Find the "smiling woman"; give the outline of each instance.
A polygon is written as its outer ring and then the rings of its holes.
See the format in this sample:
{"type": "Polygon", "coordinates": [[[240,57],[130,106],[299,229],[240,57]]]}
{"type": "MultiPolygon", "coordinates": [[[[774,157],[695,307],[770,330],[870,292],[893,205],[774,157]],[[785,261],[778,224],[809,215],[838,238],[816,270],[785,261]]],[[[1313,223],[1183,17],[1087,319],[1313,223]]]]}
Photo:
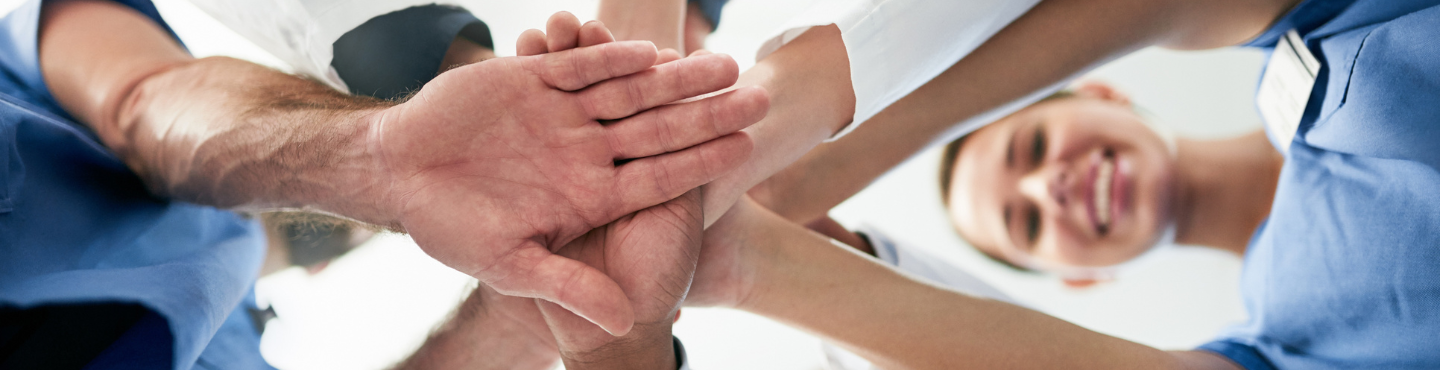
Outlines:
{"type": "Polygon", "coordinates": [[[1243,255],[1245,241],[1267,214],[1282,160],[1259,133],[1213,142],[1184,141],[1174,142],[1151,128],[1125,95],[1102,83],[1086,83],[1070,93],[1059,94],[1009,116],[948,145],[942,167],[942,192],[956,230],[981,252],[1009,265],[1057,273],[1074,284],[1085,284],[1112,276],[1110,268],[1138,257],[1161,243],[1202,244],[1243,255]],[[1203,169],[1227,168],[1234,175],[1216,179],[1203,169]],[[1235,204],[1219,212],[1205,212],[1213,204],[1235,204]],[[1199,235],[1228,235],[1223,239],[1201,240],[1199,235]],[[1215,202],[1215,199],[1244,198],[1244,202],[1215,202]],[[1226,215],[1226,221],[1207,219],[1205,215],[1226,215]],[[1229,156],[1239,151],[1261,155],[1229,156]],[[1179,240],[1164,240],[1175,235],[1179,240]]]}

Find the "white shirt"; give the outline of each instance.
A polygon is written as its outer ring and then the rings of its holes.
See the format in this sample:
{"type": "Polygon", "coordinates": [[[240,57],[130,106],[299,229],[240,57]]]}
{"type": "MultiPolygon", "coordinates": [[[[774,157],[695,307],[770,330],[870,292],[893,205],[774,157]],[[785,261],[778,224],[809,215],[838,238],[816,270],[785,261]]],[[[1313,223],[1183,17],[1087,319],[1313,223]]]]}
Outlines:
{"type": "MultiPolygon", "coordinates": [[[[756,59],[762,59],[814,26],[834,24],[840,28],[850,62],[852,83],[856,98],[855,115],[851,124],[828,140],[832,141],[848,133],[885,108],[940,74],[1037,4],[1040,0],[837,0],[817,3],[781,28],[778,34],[762,45],[756,59]]],[[[296,74],[319,80],[341,91],[349,90],[331,65],[334,42],[347,32],[374,17],[414,6],[436,3],[454,5],[452,0],[191,0],[195,5],[228,27],[291,66],[296,74]]],[[[945,143],[1035,102],[1064,86],[1060,83],[970,119],[954,126],[932,144],[945,143]]]]}
{"type": "MultiPolygon", "coordinates": [[[[942,259],[918,248],[906,247],[873,227],[863,225],[856,230],[866,236],[879,259],[903,273],[917,280],[972,296],[1018,304],[1007,295],[955,265],[947,263],[942,259]]],[[[832,369],[847,370],[873,370],[878,368],[860,356],[836,346],[826,343],[822,348],[832,369]]]]}
{"type": "MultiPolygon", "coordinates": [[[[887,107],[934,78],[967,55],[1035,5],[1038,0],[842,0],[817,3],[785,26],[761,47],[756,59],[763,58],[799,36],[811,27],[834,24],[839,28],[847,51],[856,101],[855,115],[851,124],[828,140],[833,141],[846,134],[887,107]]],[[[1065,86],[1061,83],[955,125],[934,143],[942,143],[950,141],[1033,103],[1065,86]]]]}
{"type": "Polygon", "coordinates": [[[292,67],[294,73],[319,80],[342,92],[350,91],[332,66],[334,42],[346,33],[374,17],[415,6],[430,4],[452,4],[448,1],[424,0],[189,0],[196,6],[226,26],[292,67]]]}

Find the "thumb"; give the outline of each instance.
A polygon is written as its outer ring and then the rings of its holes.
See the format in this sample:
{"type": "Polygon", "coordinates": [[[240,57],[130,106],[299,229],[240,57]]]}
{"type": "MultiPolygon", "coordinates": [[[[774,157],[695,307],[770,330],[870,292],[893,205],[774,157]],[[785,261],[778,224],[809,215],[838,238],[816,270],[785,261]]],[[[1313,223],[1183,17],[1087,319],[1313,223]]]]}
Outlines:
{"type": "Polygon", "coordinates": [[[502,294],[542,299],[556,304],[597,325],[612,335],[619,336],[629,333],[634,321],[634,314],[628,298],[618,284],[602,272],[581,262],[554,254],[537,243],[532,242],[502,258],[494,267],[479,274],[478,278],[502,294]]]}

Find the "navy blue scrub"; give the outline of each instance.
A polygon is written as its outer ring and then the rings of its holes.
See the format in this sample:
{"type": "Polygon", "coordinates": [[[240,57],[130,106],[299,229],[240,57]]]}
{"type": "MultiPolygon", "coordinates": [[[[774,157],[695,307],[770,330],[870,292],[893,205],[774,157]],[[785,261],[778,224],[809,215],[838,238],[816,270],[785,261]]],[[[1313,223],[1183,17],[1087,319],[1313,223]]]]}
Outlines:
{"type": "MultiPolygon", "coordinates": [[[[136,311],[115,332],[117,337],[87,362],[90,368],[270,368],[259,355],[259,335],[248,311],[253,308],[253,285],[264,254],[264,241],[258,223],[226,210],[157,198],[149,193],[141,180],[98,140],[91,130],[66,115],[50,93],[40,72],[37,45],[40,0],[31,0],[0,21],[0,312],[13,319],[34,311],[50,317],[78,309],[136,311]]],[[[31,323],[7,322],[0,335],[8,348],[43,339],[43,335],[12,329],[54,324],[62,328],[74,322],[31,323]]],[[[35,351],[58,348],[41,344],[3,361],[37,361],[5,364],[31,368],[67,367],[50,361],[56,358],[23,358],[35,351]]],[[[164,26],[154,7],[148,0],[119,1],[164,26]]],[[[79,334],[101,331],[99,327],[70,327],[79,334]]]]}
{"type": "Polygon", "coordinates": [[[1250,319],[1200,348],[1218,353],[1249,369],[1440,369],[1440,0],[1310,0],[1304,2],[1249,45],[1272,48],[1284,32],[1295,28],[1323,66],[1292,141],[1279,142],[1276,132],[1267,132],[1276,148],[1288,148],[1270,217],[1253,237],[1245,258],[1241,284],[1250,319]]]}

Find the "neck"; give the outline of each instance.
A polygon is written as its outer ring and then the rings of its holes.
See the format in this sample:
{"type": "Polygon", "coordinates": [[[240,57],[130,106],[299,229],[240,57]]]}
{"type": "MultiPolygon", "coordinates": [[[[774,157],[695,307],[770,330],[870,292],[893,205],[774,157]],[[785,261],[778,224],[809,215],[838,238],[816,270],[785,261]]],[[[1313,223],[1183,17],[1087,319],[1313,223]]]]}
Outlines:
{"type": "Polygon", "coordinates": [[[1181,140],[1177,142],[1177,199],[1175,209],[1178,244],[1200,245],[1228,251],[1240,256],[1244,255],[1249,240],[1261,223],[1268,217],[1284,158],[1271,147],[1263,132],[1257,132],[1230,139],[1211,141],[1181,140]]]}

